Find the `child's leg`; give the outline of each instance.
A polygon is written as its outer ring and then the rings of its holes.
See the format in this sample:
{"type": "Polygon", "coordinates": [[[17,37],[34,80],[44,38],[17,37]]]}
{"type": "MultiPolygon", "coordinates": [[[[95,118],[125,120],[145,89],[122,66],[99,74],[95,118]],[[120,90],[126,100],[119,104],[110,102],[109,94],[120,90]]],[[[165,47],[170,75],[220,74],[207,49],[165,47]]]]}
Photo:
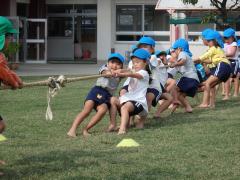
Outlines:
{"type": "Polygon", "coordinates": [[[199,105],[200,108],[207,108],[209,104],[210,98],[210,89],[214,87],[215,87],[216,83],[217,85],[219,81],[218,77],[214,76],[210,76],[207,80],[206,82],[204,91],[202,104],[199,105]]]}
{"type": "Polygon", "coordinates": [[[230,89],[230,84],[231,78],[230,78],[224,83],[225,91],[225,95],[223,99],[221,100],[228,100],[229,99],[230,89]]]}
{"type": "Polygon", "coordinates": [[[222,96],[225,96],[225,83],[223,82],[221,83],[222,87],[222,96]]]}
{"type": "Polygon", "coordinates": [[[116,97],[111,97],[110,102],[111,106],[109,111],[110,115],[110,123],[107,130],[109,132],[114,131],[116,127],[116,122],[117,110],[120,105],[120,102],[118,98],[116,97]]]}
{"type": "Polygon", "coordinates": [[[68,136],[72,137],[76,137],[76,130],[77,128],[80,124],[90,113],[94,107],[95,104],[94,101],[90,100],[87,100],[84,105],[84,107],[82,111],[78,114],[73,123],[67,134],[68,136]]]}
{"type": "Polygon", "coordinates": [[[176,83],[176,80],[172,79],[173,78],[168,78],[166,85],[166,90],[167,92],[171,92],[171,91],[174,87],[176,83]]]}
{"type": "Polygon", "coordinates": [[[93,116],[88,124],[84,129],[83,131],[83,135],[86,136],[90,135],[88,131],[90,129],[100,121],[104,116],[108,110],[108,108],[107,104],[103,103],[105,104],[102,104],[97,107],[97,111],[95,115],[93,116]]]}
{"type": "Polygon", "coordinates": [[[136,117],[136,128],[141,129],[145,128],[144,127],[144,123],[146,119],[146,116],[142,116],[144,117],[138,115],[134,116],[136,117]]]}
{"type": "Polygon", "coordinates": [[[125,134],[126,132],[127,127],[129,119],[129,113],[134,111],[134,105],[130,102],[126,102],[121,108],[121,119],[120,128],[118,134],[125,134]]]}
{"type": "Polygon", "coordinates": [[[179,95],[179,97],[178,98],[180,102],[181,102],[185,109],[185,112],[191,113],[193,110],[189,102],[186,98],[186,95],[185,94],[180,92],[179,95]]]}
{"type": "Polygon", "coordinates": [[[146,98],[147,99],[148,111],[150,111],[152,106],[152,101],[154,100],[155,96],[153,93],[147,93],[146,98]]]}
{"type": "Polygon", "coordinates": [[[238,74],[234,80],[234,95],[232,96],[237,97],[239,93],[239,76],[238,74]]]}
{"type": "Polygon", "coordinates": [[[214,87],[210,89],[210,100],[209,107],[211,108],[215,108],[216,94],[216,87],[214,87]]]}
{"type": "Polygon", "coordinates": [[[121,89],[119,93],[119,97],[120,96],[124,95],[127,91],[126,89],[121,89]]]}
{"type": "Polygon", "coordinates": [[[158,117],[158,118],[160,117],[162,112],[166,110],[172,102],[173,98],[169,93],[164,93],[161,95],[161,99],[163,99],[166,101],[162,101],[164,102],[160,105],[155,113],[154,117],[158,117]]]}

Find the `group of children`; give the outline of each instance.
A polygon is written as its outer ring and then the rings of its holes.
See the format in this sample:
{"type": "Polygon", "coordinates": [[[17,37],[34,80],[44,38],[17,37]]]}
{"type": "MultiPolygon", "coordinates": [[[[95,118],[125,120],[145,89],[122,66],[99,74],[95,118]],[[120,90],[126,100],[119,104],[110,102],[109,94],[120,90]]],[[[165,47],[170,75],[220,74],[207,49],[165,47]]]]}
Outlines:
{"type": "Polygon", "coordinates": [[[118,53],[111,53],[108,58],[108,63],[99,69],[99,73],[104,76],[96,80],[96,85],[91,89],[86,98],[83,109],[77,116],[67,134],[69,137],[76,137],[76,132],[78,127],[84,119],[86,119],[93,109],[97,111],[83,130],[83,135],[86,136],[90,135],[89,130],[102,119],[107,112],[109,112],[110,122],[107,132],[118,131],[118,134],[125,134],[133,119],[137,128],[142,128],[149,112],[152,106],[158,106],[153,118],[160,118],[163,111],[170,107],[172,108],[172,112],[179,106],[184,107],[186,113],[190,113],[194,110],[186,97],[194,97],[197,92],[203,92],[203,99],[198,108],[215,108],[216,89],[217,85],[222,82],[224,83],[223,88],[225,95],[224,100],[229,98],[230,83],[234,81],[234,96],[238,96],[239,90],[240,61],[238,56],[240,43],[236,38],[234,29],[229,28],[224,31],[223,38],[217,31],[210,29],[206,29],[202,32],[203,44],[209,47],[207,51],[197,58],[192,59],[192,54],[189,49],[189,43],[184,39],[179,39],[175,41],[170,49],[166,51],[159,51],[155,50],[155,42],[151,37],[143,36],[133,48],[127,68],[124,68],[124,57],[118,53]],[[120,82],[123,78],[127,78],[124,83],[118,95],[115,94],[120,82]],[[120,126],[117,126],[116,119],[118,113],[120,117],[120,126]],[[177,73],[179,78],[175,80],[177,73]]]}

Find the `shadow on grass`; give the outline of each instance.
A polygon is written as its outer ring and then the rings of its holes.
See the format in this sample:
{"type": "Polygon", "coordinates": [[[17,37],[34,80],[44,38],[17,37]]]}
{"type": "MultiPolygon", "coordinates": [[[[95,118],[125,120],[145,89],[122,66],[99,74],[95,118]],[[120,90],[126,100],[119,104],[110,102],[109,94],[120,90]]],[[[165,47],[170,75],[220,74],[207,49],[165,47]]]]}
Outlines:
{"type": "Polygon", "coordinates": [[[235,100],[222,101],[218,101],[216,104],[216,108],[214,109],[203,109],[195,107],[193,113],[184,113],[183,110],[175,112],[175,113],[167,115],[167,116],[156,119],[152,118],[148,118],[145,128],[163,127],[166,126],[172,126],[184,124],[189,124],[201,122],[206,121],[210,122],[211,121],[224,121],[228,119],[229,118],[228,114],[225,114],[225,109],[227,112],[228,108],[239,108],[240,102],[235,99],[235,100]]]}

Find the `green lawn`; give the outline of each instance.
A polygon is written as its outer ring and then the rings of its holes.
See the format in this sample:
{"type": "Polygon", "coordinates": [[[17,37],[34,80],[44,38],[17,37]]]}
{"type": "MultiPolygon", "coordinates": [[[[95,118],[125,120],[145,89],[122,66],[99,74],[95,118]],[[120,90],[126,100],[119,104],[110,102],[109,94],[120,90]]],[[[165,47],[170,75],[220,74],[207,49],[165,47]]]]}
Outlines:
{"type": "MultiPolygon", "coordinates": [[[[107,126],[108,122],[108,115],[95,127],[92,130],[93,135],[87,139],[80,136],[74,139],[68,138],[66,133],[77,113],[81,110],[85,96],[95,81],[91,81],[83,81],[69,84],[52,100],[52,108],[55,118],[51,121],[45,121],[45,113],[47,105],[46,99],[47,87],[26,89],[14,91],[9,90],[1,91],[0,112],[7,122],[7,129],[4,134],[9,140],[0,143],[0,159],[5,160],[7,165],[0,167],[0,171],[5,174],[1,179],[165,179],[240,179],[240,98],[236,98],[229,101],[223,102],[218,96],[218,101],[214,110],[207,110],[195,109],[192,114],[184,114],[182,110],[178,110],[175,114],[169,116],[169,111],[165,112],[162,121],[151,120],[152,114],[150,114],[144,130],[130,129],[127,135],[119,136],[115,133],[105,133],[104,130],[107,126]],[[132,138],[138,142],[140,146],[136,148],[116,148],[116,145],[124,138],[132,138]]],[[[44,79],[42,77],[33,78],[24,78],[25,81],[44,79]]],[[[191,104],[198,105],[197,100],[193,100],[191,104]]],[[[80,134],[82,126],[77,130],[80,134]]]]}

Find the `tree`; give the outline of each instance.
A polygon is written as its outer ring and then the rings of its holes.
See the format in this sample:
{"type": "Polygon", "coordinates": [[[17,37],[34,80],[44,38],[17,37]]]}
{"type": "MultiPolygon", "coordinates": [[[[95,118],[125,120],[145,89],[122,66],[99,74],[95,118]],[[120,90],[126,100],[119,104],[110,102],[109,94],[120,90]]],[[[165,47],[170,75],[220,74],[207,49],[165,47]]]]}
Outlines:
{"type": "MultiPolygon", "coordinates": [[[[227,26],[229,26],[229,22],[227,21],[229,17],[229,13],[233,11],[234,10],[240,10],[240,0],[210,0],[212,6],[216,7],[217,11],[218,12],[212,12],[207,15],[202,19],[204,23],[205,22],[214,21],[221,29],[227,26]],[[228,9],[227,6],[227,2],[230,2],[231,4],[231,5],[228,9]]],[[[198,0],[180,0],[185,4],[190,4],[194,5],[198,3],[198,0]]],[[[233,21],[232,24],[237,23],[233,21]]]]}

